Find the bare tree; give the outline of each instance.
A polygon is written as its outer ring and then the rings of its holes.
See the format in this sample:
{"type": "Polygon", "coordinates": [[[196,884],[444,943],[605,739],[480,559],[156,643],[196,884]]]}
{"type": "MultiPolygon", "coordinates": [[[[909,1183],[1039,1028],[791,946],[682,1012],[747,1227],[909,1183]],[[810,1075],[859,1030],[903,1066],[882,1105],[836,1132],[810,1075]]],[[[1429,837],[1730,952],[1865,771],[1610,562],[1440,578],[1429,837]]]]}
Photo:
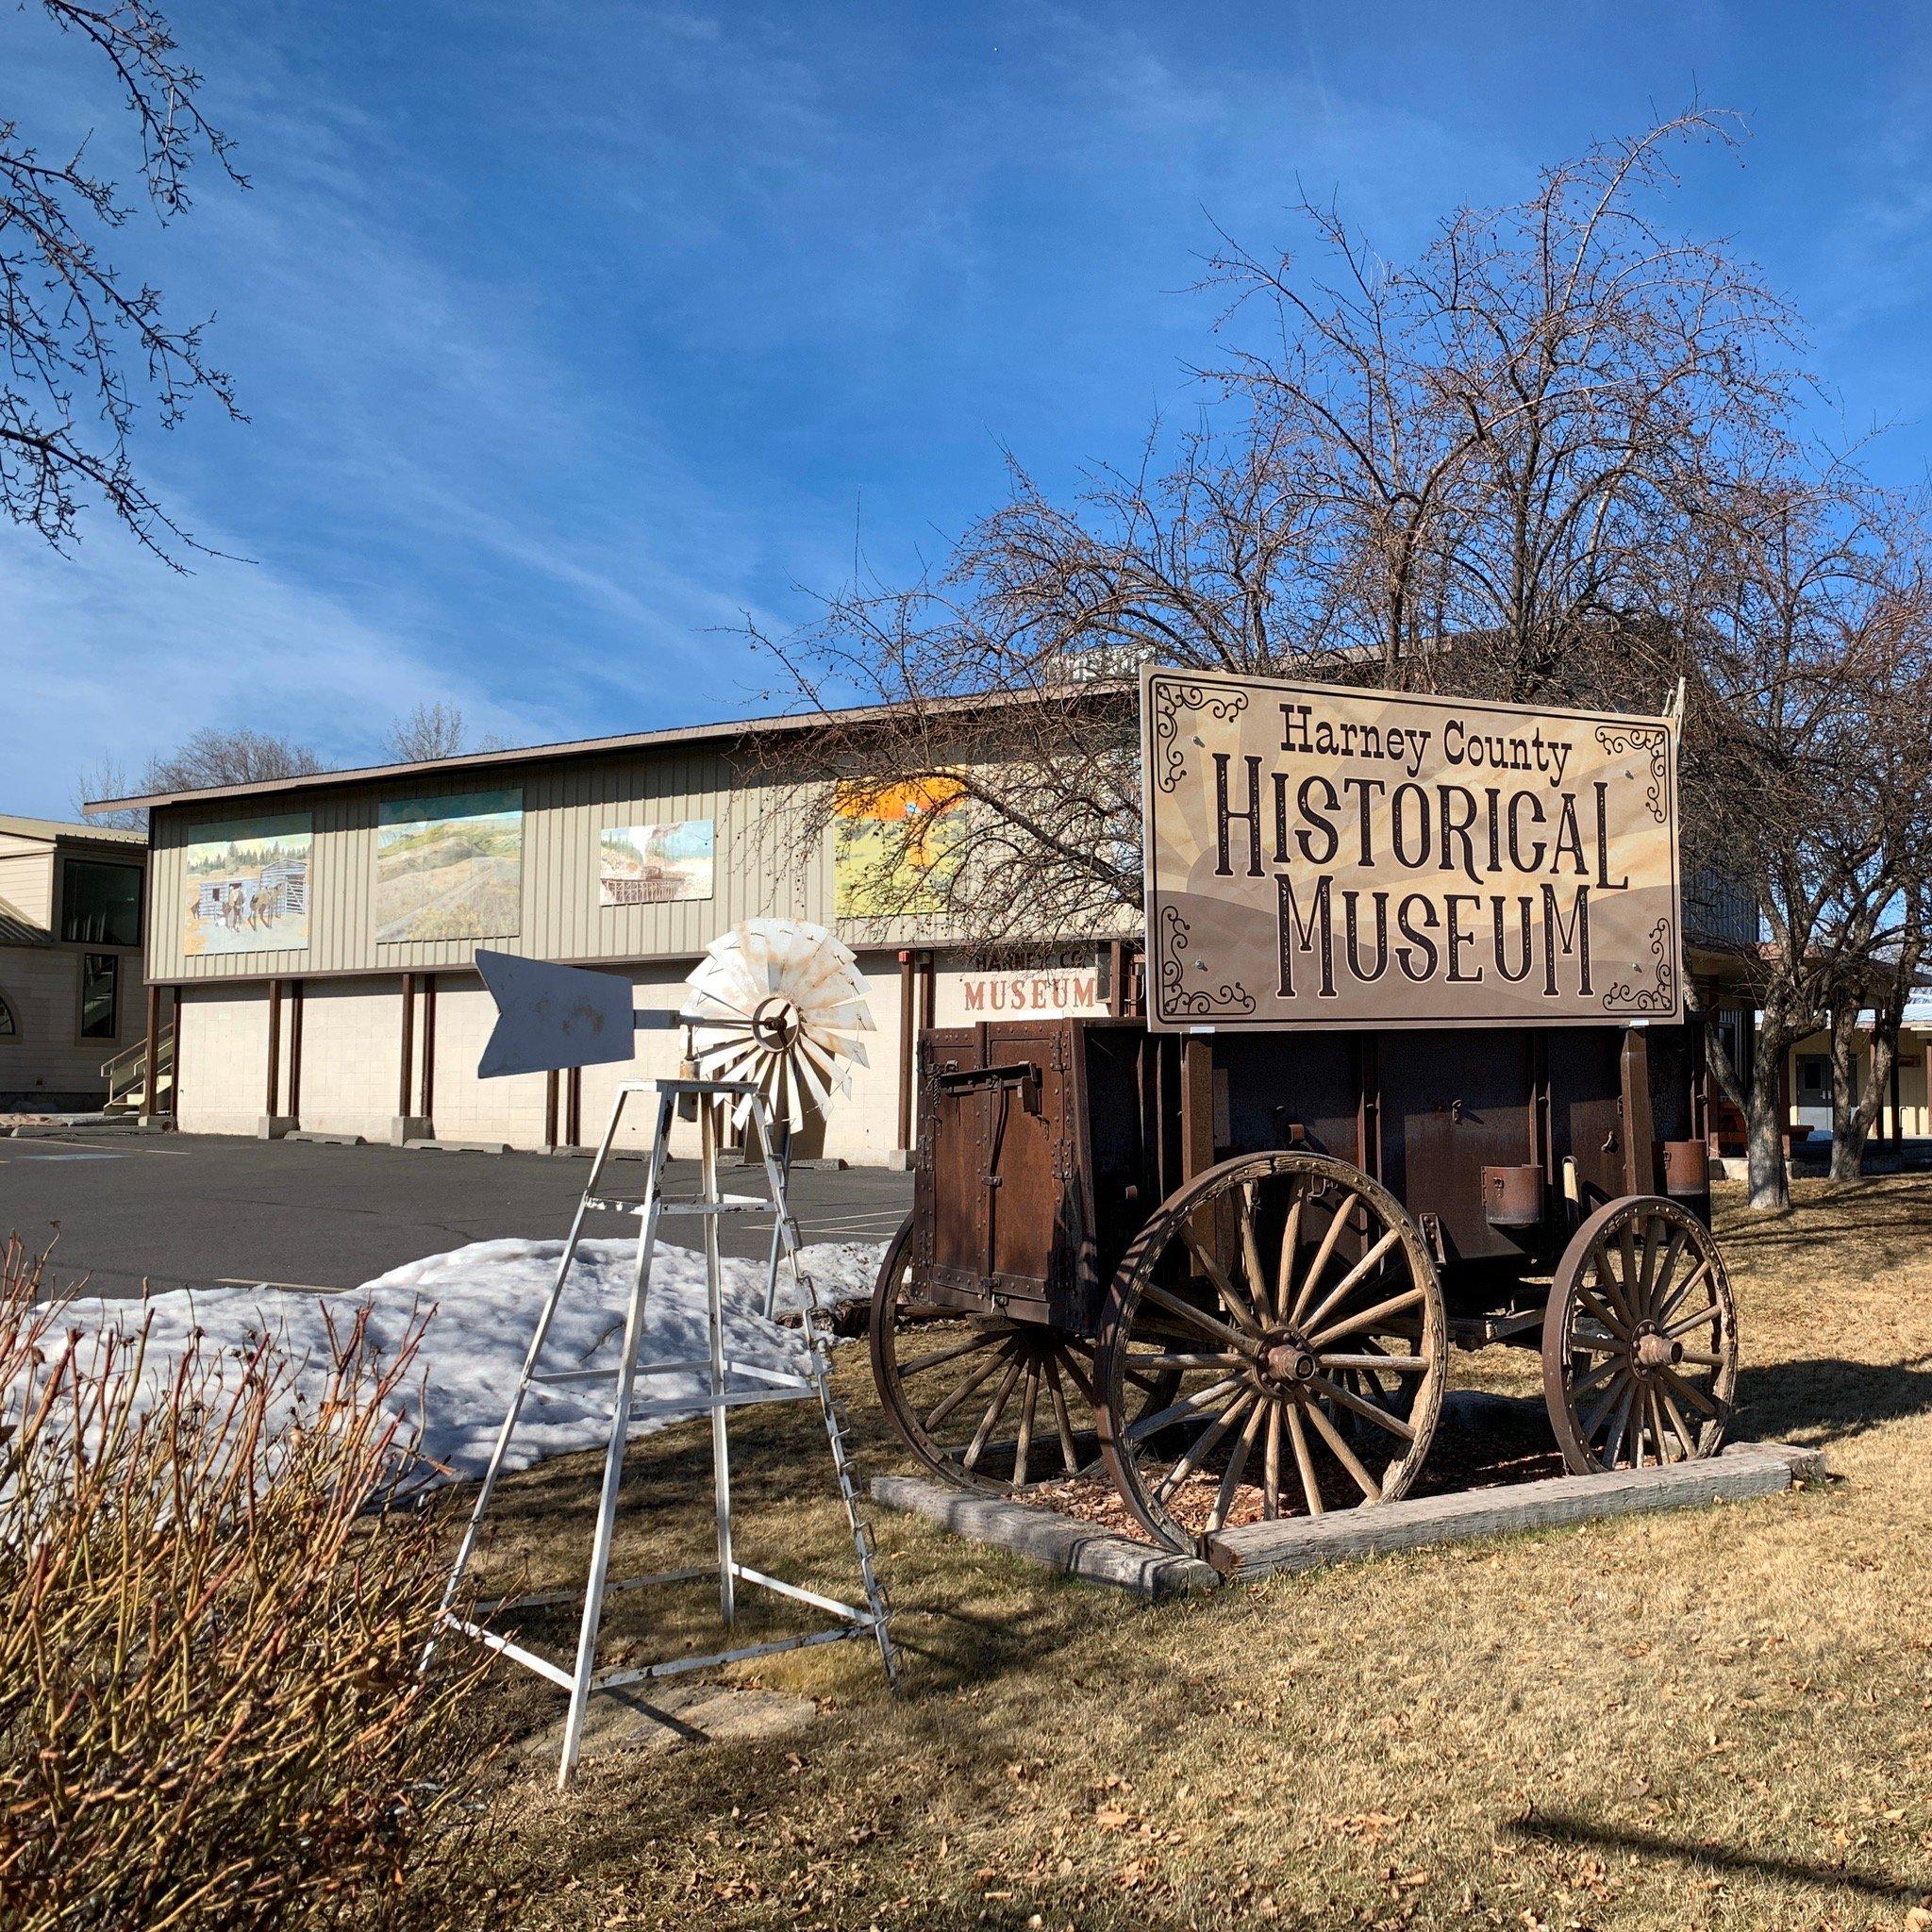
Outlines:
{"type": "Polygon", "coordinates": [[[1692,865],[1745,890],[1759,908],[1762,941],[1738,952],[1733,974],[1757,1010],[1749,1068],[1738,1070],[1708,1033],[1710,1073],[1745,1118],[1751,1205],[1766,1209],[1790,1202],[1783,1141],[1786,1057],[1796,1043],[1868,999],[1900,949],[1913,824],[1923,824],[1931,770],[1921,724],[1932,673],[1917,520],[1841,463],[1796,474],[1779,464],[1710,503],[1680,561],[1688,576],[1670,587],[1659,571],[1658,622],[1633,641],[1637,658],[1687,678],[1682,800],[1692,865]]]}
{"type": "MultiPolygon", "coordinates": [[[[90,165],[86,143],[67,157],[48,156],[23,135],[19,120],[0,116],[0,511],[63,551],[75,540],[83,504],[101,502],[147,549],[174,563],[181,547],[199,547],[136,475],[128,450],[141,396],[153,405],[163,426],[174,426],[198,393],[240,420],[231,379],[208,358],[204,322],[181,325],[167,317],[158,290],[125,278],[100,252],[101,240],[128,222],[133,210],[115,184],[90,165]]],[[[191,170],[204,160],[240,186],[230,140],[206,118],[196,101],[203,76],[182,59],[167,19],[147,0],[38,0],[53,25],[96,49],[139,135],[141,180],[149,207],[163,225],[188,208],[191,170]]]]}
{"type": "Polygon", "coordinates": [[[783,776],[820,780],[798,815],[802,851],[856,819],[872,824],[880,882],[942,904],[952,928],[991,938],[1051,938],[1137,916],[1141,895],[1139,783],[1123,674],[1141,662],[1355,679],[1525,699],[1658,706],[1676,674],[1641,675],[1631,642],[1657,621],[1659,558],[1691,546],[1694,524],[1786,439],[1796,324],[1754,271],[1719,246],[1674,238],[1648,212],[1674,145],[1733,138],[1728,117],[1700,110],[1550,171],[1521,205],[1453,215],[1412,265],[1389,264],[1329,209],[1301,206],[1312,263],[1225,246],[1211,274],[1231,294],[1202,423],[1176,437],[1158,425],[1132,467],[1096,469],[1073,503],[1053,502],[1014,464],[1008,502],[969,528],[941,569],[907,589],[858,575],[796,635],[759,638],[782,668],[782,695],[824,713],[823,729],[786,747],[783,776]],[[949,835],[936,841],[924,815],[892,814],[904,785],[950,788],[949,835]]]}
{"type": "Polygon", "coordinates": [[[446,701],[422,702],[392,723],[384,741],[384,751],[392,761],[402,763],[425,762],[500,747],[501,741],[492,737],[473,740],[462,709],[446,701]]]}

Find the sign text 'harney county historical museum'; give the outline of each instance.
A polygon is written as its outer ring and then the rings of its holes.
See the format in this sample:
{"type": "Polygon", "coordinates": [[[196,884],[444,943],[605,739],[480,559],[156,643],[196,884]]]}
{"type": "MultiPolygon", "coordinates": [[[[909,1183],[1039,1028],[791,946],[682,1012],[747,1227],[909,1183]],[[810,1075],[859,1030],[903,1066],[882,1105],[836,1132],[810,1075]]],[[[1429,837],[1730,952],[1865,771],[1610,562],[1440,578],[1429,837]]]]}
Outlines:
{"type": "Polygon", "coordinates": [[[1149,1018],[1156,1028],[1566,1024],[1676,1020],[1681,1012],[1675,727],[1663,718],[1561,711],[1214,674],[1147,670],[1142,681],[1149,1018]]]}

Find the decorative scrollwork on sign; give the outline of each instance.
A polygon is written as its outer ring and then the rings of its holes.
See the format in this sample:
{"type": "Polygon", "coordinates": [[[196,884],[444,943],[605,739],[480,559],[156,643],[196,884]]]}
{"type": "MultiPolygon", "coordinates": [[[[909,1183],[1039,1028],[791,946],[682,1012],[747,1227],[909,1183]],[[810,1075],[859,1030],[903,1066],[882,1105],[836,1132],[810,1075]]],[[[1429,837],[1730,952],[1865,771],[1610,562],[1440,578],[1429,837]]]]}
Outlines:
{"type": "Polygon", "coordinates": [[[1190,927],[1172,906],[1161,908],[1160,1011],[1167,1018],[1187,1017],[1206,1020],[1220,1015],[1251,1015],[1255,1009],[1255,997],[1239,984],[1224,984],[1210,991],[1205,989],[1189,990],[1183,983],[1185,963],[1180,956],[1188,950],[1190,927]]]}
{"type": "Polygon", "coordinates": [[[1612,985],[1603,997],[1605,1010],[1641,1014],[1666,1012],[1674,1006],[1676,971],[1674,961],[1674,937],[1670,920],[1658,919],[1650,935],[1650,949],[1657,961],[1655,985],[1636,989],[1622,980],[1612,985]]]}
{"type": "Polygon", "coordinates": [[[1632,754],[1649,758],[1650,778],[1643,802],[1657,823],[1665,824],[1668,814],[1666,792],[1667,774],[1668,731],[1665,726],[1633,725],[1599,725],[1594,735],[1605,751],[1614,757],[1632,754]]]}
{"type": "Polygon", "coordinates": [[[1172,792],[1185,772],[1186,758],[1178,741],[1182,714],[1203,709],[1223,723],[1231,722],[1246,708],[1246,694],[1184,681],[1156,678],[1152,686],[1157,786],[1164,792],[1172,792]]]}

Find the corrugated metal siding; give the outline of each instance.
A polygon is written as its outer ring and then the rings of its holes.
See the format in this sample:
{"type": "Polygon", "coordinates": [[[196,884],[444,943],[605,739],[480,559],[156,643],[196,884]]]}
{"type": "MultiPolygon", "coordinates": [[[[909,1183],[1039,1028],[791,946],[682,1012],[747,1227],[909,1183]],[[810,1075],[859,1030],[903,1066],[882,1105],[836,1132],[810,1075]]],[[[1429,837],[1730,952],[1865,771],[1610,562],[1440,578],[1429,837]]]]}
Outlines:
{"type": "Polygon", "coordinates": [[[183,950],[190,896],[184,877],[184,849],[208,827],[242,819],[234,803],[160,808],[154,815],[152,972],[158,978],[199,982],[281,975],[448,969],[468,966],[478,942],[553,959],[693,958],[721,931],[741,918],[771,912],[830,922],[833,888],[829,855],[803,869],[785,852],[777,824],[782,787],[741,783],[721,755],[674,752],[506,767],[424,782],[316,794],[277,793],[264,817],[308,810],[313,821],[308,948],[190,957],[183,950]],[[395,943],[375,941],[374,906],[378,805],[396,800],[444,797],[515,787],[525,794],[520,931],[516,934],[395,943]],[[597,905],[597,838],[604,826],[704,818],[714,820],[714,896],[709,900],[615,908],[597,905]]]}

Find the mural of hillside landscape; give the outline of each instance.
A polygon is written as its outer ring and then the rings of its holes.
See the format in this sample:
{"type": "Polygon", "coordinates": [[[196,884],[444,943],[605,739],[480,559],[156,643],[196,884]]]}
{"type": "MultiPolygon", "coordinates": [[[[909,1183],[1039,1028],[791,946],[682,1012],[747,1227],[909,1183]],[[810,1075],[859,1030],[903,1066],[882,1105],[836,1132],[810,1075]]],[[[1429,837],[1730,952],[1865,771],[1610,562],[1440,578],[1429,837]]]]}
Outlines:
{"type": "Polygon", "coordinates": [[[308,878],[312,835],[311,816],[302,813],[241,821],[206,827],[184,850],[184,871],[187,897],[182,950],[190,956],[214,956],[307,948],[308,941],[308,878]]]}
{"type": "Polygon", "coordinates": [[[599,835],[599,905],[605,907],[708,900],[714,893],[714,821],[702,819],[604,828],[599,835]]]}
{"type": "Polygon", "coordinates": [[[520,929],[523,821],[521,791],[505,791],[384,803],[379,807],[375,861],[375,924],[379,944],[516,935],[520,929]]]}
{"type": "Polygon", "coordinates": [[[941,774],[886,785],[851,781],[836,788],[833,803],[837,820],[834,856],[836,918],[901,918],[940,912],[946,902],[933,875],[958,845],[958,821],[951,811],[964,792],[958,780],[941,774]]]}

